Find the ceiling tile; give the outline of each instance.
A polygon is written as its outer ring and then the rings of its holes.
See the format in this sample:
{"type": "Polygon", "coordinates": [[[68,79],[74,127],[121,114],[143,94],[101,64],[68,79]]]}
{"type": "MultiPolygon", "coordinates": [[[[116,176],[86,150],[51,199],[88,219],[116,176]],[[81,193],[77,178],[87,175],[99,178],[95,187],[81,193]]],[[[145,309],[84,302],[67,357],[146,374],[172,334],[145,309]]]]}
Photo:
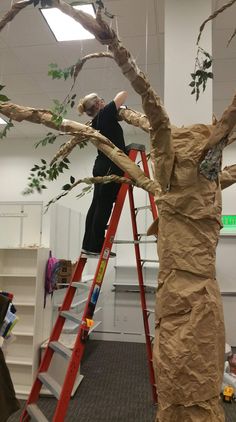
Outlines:
{"type": "Polygon", "coordinates": [[[27,7],[18,14],[14,19],[1,33],[1,38],[10,46],[29,46],[56,42],[55,39],[40,12],[38,8],[27,7]]]}

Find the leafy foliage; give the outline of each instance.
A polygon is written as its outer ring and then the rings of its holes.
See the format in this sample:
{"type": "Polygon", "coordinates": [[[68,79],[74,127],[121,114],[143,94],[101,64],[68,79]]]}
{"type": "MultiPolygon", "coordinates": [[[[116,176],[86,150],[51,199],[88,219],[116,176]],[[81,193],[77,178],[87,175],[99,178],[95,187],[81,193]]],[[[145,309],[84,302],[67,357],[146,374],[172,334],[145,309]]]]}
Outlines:
{"type": "Polygon", "coordinates": [[[197,55],[195,61],[195,68],[193,73],[191,73],[192,80],[189,84],[189,85],[192,89],[191,94],[196,96],[196,101],[198,101],[200,94],[200,88],[202,85],[202,89],[204,93],[208,79],[213,79],[213,73],[209,70],[212,66],[212,56],[207,52],[199,46],[198,45],[197,55]]]}
{"type": "MultiPolygon", "coordinates": [[[[69,193],[77,183],[75,183],[71,181],[74,180],[75,182],[75,179],[71,176],[70,180],[71,182],[67,184],[62,187],[63,191],[63,192],[54,198],[49,201],[46,206],[46,211],[49,209],[50,205],[56,202],[69,193]]],[[[81,193],[76,196],[77,200],[78,199],[82,197],[86,194],[90,193],[93,189],[93,185],[92,183],[87,186],[86,186],[82,189],[81,193]]]]}
{"type": "Polygon", "coordinates": [[[74,77],[74,81],[72,85],[68,94],[62,102],[56,99],[53,100],[54,106],[51,111],[53,115],[52,121],[59,127],[62,123],[63,119],[66,115],[69,107],[73,108],[75,104],[76,94],[71,95],[75,82],[75,74],[76,64],[66,68],[60,69],[56,63],[50,63],[49,68],[48,75],[52,77],[52,79],[62,79],[66,80],[70,77],[74,77]]]}
{"type": "Polygon", "coordinates": [[[36,148],[40,145],[45,146],[48,144],[53,144],[55,140],[56,140],[59,135],[58,133],[57,135],[52,133],[53,132],[48,132],[45,138],[42,139],[35,144],[35,148],[36,148]]]}
{"type": "Polygon", "coordinates": [[[23,193],[25,195],[31,194],[35,192],[42,193],[43,190],[48,188],[47,187],[44,182],[52,181],[56,179],[60,174],[69,169],[68,165],[70,162],[68,158],[64,158],[62,161],[53,163],[52,165],[48,165],[45,159],[41,159],[41,165],[35,164],[33,168],[31,168],[31,172],[28,178],[29,181],[27,186],[23,193]]]}
{"type": "Polygon", "coordinates": [[[0,132],[0,139],[2,139],[7,136],[7,132],[13,127],[14,127],[14,125],[10,119],[9,122],[5,125],[3,130],[1,131],[0,132]]]}
{"type": "MultiPolygon", "coordinates": [[[[6,102],[10,100],[6,95],[2,94],[0,94],[0,102],[6,102]]],[[[4,85],[0,85],[0,91],[6,86],[4,85]]]]}
{"type": "Polygon", "coordinates": [[[69,105],[72,109],[74,107],[75,103],[76,94],[71,95],[73,96],[68,95],[62,103],[58,100],[57,99],[53,99],[54,107],[50,110],[52,113],[52,120],[58,128],[60,127],[62,123],[65,116],[67,115],[69,105]]]}
{"type": "Polygon", "coordinates": [[[59,68],[57,64],[53,63],[52,62],[49,66],[48,75],[52,77],[52,79],[62,79],[67,80],[69,76],[73,78],[75,65],[62,69],[59,68]]]}

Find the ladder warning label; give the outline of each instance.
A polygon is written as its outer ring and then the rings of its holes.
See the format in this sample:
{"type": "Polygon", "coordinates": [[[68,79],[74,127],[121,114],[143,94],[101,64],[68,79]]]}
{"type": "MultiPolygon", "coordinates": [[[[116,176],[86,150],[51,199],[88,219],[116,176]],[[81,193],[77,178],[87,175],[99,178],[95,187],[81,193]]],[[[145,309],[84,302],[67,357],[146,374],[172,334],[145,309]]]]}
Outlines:
{"type": "Polygon", "coordinates": [[[105,259],[107,259],[109,255],[109,251],[110,253],[109,248],[107,248],[104,250],[103,257],[105,259]]]}
{"type": "Polygon", "coordinates": [[[101,283],[101,282],[103,278],[106,267],[106,260],[103,259],[101,262],[98,273],[96,280],[96,283],[101,283]]]}
{"type": "Polygon", "coordinates": [[[92,291],[91,302],[92,304],[96,305],[96,303],[98,299],[100,288],[99,286],[95,286],[93,292],[92,291]]]}

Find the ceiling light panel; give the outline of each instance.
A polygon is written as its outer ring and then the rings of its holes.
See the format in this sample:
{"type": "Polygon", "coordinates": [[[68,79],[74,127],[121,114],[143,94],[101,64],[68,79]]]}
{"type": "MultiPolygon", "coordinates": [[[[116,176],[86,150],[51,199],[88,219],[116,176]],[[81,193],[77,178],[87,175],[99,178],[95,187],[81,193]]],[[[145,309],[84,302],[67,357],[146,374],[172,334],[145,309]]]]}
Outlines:
{"type": "MultiPolygon", "coordinates": [[[[64,41],[82,40],[89,39],[93,39],[95,38],[91,33],[84,29],[82,25],[71,17],[61,11],[57,8],[46,8],[41,10],[43,15],[55,37],[57,41],[61,42],[64,41]]],[[[89,14],[95,17],[95,13],[94,8],[92,4],[88,4],[84,5],[80,5],[74,6],[75,9],[80,10],[89,14]]]]}

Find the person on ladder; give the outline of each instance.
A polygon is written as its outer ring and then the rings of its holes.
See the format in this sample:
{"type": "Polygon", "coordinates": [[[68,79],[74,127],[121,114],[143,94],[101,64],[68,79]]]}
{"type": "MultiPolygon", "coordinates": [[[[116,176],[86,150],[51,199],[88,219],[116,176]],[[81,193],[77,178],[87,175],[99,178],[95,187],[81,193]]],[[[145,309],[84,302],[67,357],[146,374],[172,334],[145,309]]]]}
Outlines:
{"type": "MultiPolygon", "coordinates": [[[[81,252],[90,255],[100,255],[104,241],[106,227],[112,211],[113,205],[116,199],[120,186],[118,183],[110,183],[106,184],[95,184],[92,202],[86,216],[85,231],[81,252]]],[[[97,130],[103,135],[109,139],[120,149],[125,152],[125,143],[122,128],[118,122],[117,111],[126,101],[127,95],[127,91],[120,91],[111,102],[105,104],[104,99],[100,98],[96,93],[92,93],[81,99],[78,105],[79,114],[85,113],[92,118],[92,127],[97,130]]],[[[93,169],[93,176],[104,176],[112,174],[123,176],[123,171],[112,162],[108,157],[98,150],[98,154],[95,161],[93,169]]],[[[110,257],[115,256],[111,251],[110,257]]]]}

